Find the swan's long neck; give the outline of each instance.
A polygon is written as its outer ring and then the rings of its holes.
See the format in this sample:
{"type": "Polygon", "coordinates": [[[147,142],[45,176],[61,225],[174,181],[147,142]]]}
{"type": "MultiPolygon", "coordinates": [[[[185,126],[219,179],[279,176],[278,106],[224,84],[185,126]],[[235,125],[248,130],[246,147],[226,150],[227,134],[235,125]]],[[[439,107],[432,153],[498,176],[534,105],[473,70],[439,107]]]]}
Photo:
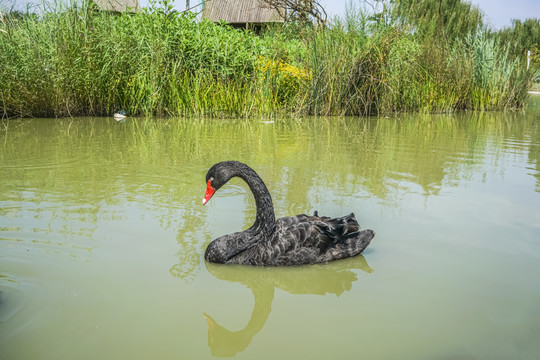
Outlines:
{"type": "Polygon", "coordinates": [[[253,236],[261,235],[263,237],[267,236],[273,233],[275,228],[275,218],[273,205],[271,196],[265,184],[255,171],[247,166],[241,170],[237,176],[243,179],[248,185],[253,194],[256,204],[256,218],[254,223],[247,231],[251,232],[253,236]]]}
{"type": "Polygon", "coordinates": [[[259,242],[263,241],[275,231],[275,218],[272,200],[269,192],[265,184],[255,171],[248,167],[247,165],[234,162],[234,172],[230,173],[227,181],[233,177],[239,177],[247,183],[251,190],[255,199],[257,209],[255,222],[250,228],[244,231],[222,236],[211,243],[207,248],[204,256],[207,261],[219,263],[225,263],[238,254],[248,249],[259,242]]]}

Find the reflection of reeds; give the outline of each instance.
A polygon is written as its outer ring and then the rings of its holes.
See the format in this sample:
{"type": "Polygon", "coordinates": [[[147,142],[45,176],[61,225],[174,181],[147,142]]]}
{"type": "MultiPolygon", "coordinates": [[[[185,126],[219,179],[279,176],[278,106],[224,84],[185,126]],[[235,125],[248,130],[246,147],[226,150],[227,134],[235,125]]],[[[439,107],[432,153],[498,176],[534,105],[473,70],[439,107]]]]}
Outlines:
{"type": "MultiPolygon", "coordinates": [[[[71,181],[80,176],[79,172],[61,164],[68,160],[77,164],[84,175],[86,185],[96,184],[95,192],[103,195],[108,189],[98,188],[109,180],[121,179],[124,167],[131,171],[137,170],[137,177],[162,183],[164,193],[154,190],[153,195],[168,198],[170,189],[177,189],[177,195],[187,190],[185,183],[176,179],[190,179],[198,173],[201,179],[192,179],[197,185],[212,164],[222,160],[237,159],[254,165],[271,187],[288,188],[289,184],[310,183],[311,179],[304,179],[304,171],[313,174],[319,172],[336,174],[328,178],[329,185],[344,181],[351,173],[375,195],[384,198],[381,180],[392,174],[409,174],[414,182],[427,189],[431,184],[440,186],[443,179],[462,170],[463,163],[454,159],[458,155],[471,164],[479,160],[489,144],[499,144],[507,136],[525,140],[533,136],[535,128],[528,117],[516,122],[517,114],[490,113],[471,113],[458,115],[419,115],[395,118],[340,119],[316,118],[277,121],[270,125],[248,120],[215,122],[202,119],[198,121],[173,118],[162,120],[142,119],[121,124],[109,120],[87,119],[26,122],[11,122],[0,158],[4,164],[20,165],[32,159],[39,161],[42,155],[57,160],[57,165],[50,173],[59,179],[56,183],[63,187],[66,183],[74,185],[72,190],[84,196],[86,188],[77,188],[77,181],[71,181]],[[58,144],[54,148],[46,144],[58,144]],[[309,162],[303,161],[305,154],[309,162]]],[[[296,187],[294,194],[302,193],[296,187]]]]}
{"type": "MultiPolygon", "coordinates": [[[[65,224],[74,224],[70,204],[89,204],[80,210],[85,224],[116,219],[115,207],[128,203],[148,210],[163,229],[177,229],[179,264],[170,270],[175,275],[189,279],[198,266],[205,247],[217,234],[210,234],[204,219],[208,209],[200,204],[205,187],[204,177],[209,167],[218,161],[234,159],[247,163],[257,170],[266,183],[273,197],[277,217],[325,209],[314,209],[318,194],[327,192],[352,196],[363,193],[381,199],[389,206],[398,203],[398,193],[403,186],[426,197],[437,195],[441,188],[458,185],[472,177],[487,159],[500,170],[509,151],[529,157],[531,164],[539,164],[540,147],[533,145],[539,143],[540,133],[532,118],[524,115],[486,112],[454,115],[419,115],[396,118],[314,118],[278,120],[273,124],[264,124],[257,121],[228,121],[188,120],[180,118],[156,119],[142,119],[118,123],[111,119],[84,118],[71,120],[37,119],[33,121],[11,121],[8,132],[2,132],[0,159],[2,172],[0,191],[3,199],[13,199],[17,205],[20,189],[33,189],[28,202],[43,203],[52,200],[66,204],[65,210],[54,211],[55,220],[65,218],[65,224]],[[507,138],[513,141],[512,149],[507,149],[507,138]]],[[[246,212],[237,214],[245,228],[252,224],[255,207],[247,188],[244,197],[246,212]]],[[[10,216],[17,219],[26,210],[10,207],[10,216]]],[[[78,233],[81,229],[69,228],[65,233],[78,233]]],[[[244,186],[239,180],[235,185],[244,186]]]]}

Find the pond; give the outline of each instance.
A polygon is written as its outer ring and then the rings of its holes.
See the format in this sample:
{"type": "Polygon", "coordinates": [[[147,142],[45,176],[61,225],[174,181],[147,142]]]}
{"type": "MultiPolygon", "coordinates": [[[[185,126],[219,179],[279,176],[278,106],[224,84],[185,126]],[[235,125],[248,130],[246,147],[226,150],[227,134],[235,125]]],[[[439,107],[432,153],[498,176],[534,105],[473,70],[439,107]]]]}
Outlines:
{"type": "Polygon", "coordinates": [[[124,123],[108,118],[34,119],[2,121],[0,131],[0,359],[204,359],[222,357],[241,359],[539,359],[540,351],[540,97],[533,97],[525,112],[469,113],[437,115],[414,114],[385,118],[308,118],[296,119],[204,120],[127,118],[124,123]],[[277,217],[317,211],[325,216],[343,216],[353,211],[362,227],[376,230],[375,238],[361,256],[326,264],[288,268],[259,268],[205,264],[204,249],[216,237],[250,227],[255,215],[255,202],[246,184],[234,178],[203,207],[206,171],[216,162],[233,159],[247,163],[261,175],[271,192],[277,217]]]}

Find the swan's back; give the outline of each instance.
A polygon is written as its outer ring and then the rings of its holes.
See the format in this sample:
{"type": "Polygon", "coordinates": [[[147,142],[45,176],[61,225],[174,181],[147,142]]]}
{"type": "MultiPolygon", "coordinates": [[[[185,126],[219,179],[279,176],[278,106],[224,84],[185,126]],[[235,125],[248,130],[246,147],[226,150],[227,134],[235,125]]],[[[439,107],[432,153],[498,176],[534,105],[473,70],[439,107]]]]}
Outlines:
{"type": "Polygon", "coordinates": [[[360,253],[367,247],[374,236],[374,232],[370,230],[359,231],[359,226],[353,213],[343,217],[334,218],[326,217],[319,217],[316,211],[313,216],[302,214],[291,217],[285,217],[277,219],[274,233],[266,239],[231,258],[227,263],[270,266],[294,266],[308,264],[321,263],[353,256],[360,253]]]}

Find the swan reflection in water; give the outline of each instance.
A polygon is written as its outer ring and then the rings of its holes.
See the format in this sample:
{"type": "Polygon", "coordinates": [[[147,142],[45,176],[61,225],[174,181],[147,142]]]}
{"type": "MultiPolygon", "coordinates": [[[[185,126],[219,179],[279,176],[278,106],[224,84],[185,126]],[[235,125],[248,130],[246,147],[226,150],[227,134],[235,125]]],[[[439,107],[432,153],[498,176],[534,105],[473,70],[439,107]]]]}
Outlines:
{"type": "Polygon", "coordinates": [[[254,297],[254,307],[249,321],[243,329],[238,331],[231,331],[220,325],[208,314],[203,314],[208,324],[208,344],[213,356],[224,357],[231,357],[244,350],[249,346],[254,336],[261,331],[269,317],[276,287],[292,294],[312,294],[317,295],[334,294],[338,296],[352,288],[352,283],[357,280],[357,274],[352,270],[361,270],[367,273],[373,272],[362,255],[356,257],[332,262],[322,265],[313,265],[297,267],[267,268],[223,265],[206,262],[206,268],[212,275],[221,280],[240,283],[251,289],[254,297]]]}

